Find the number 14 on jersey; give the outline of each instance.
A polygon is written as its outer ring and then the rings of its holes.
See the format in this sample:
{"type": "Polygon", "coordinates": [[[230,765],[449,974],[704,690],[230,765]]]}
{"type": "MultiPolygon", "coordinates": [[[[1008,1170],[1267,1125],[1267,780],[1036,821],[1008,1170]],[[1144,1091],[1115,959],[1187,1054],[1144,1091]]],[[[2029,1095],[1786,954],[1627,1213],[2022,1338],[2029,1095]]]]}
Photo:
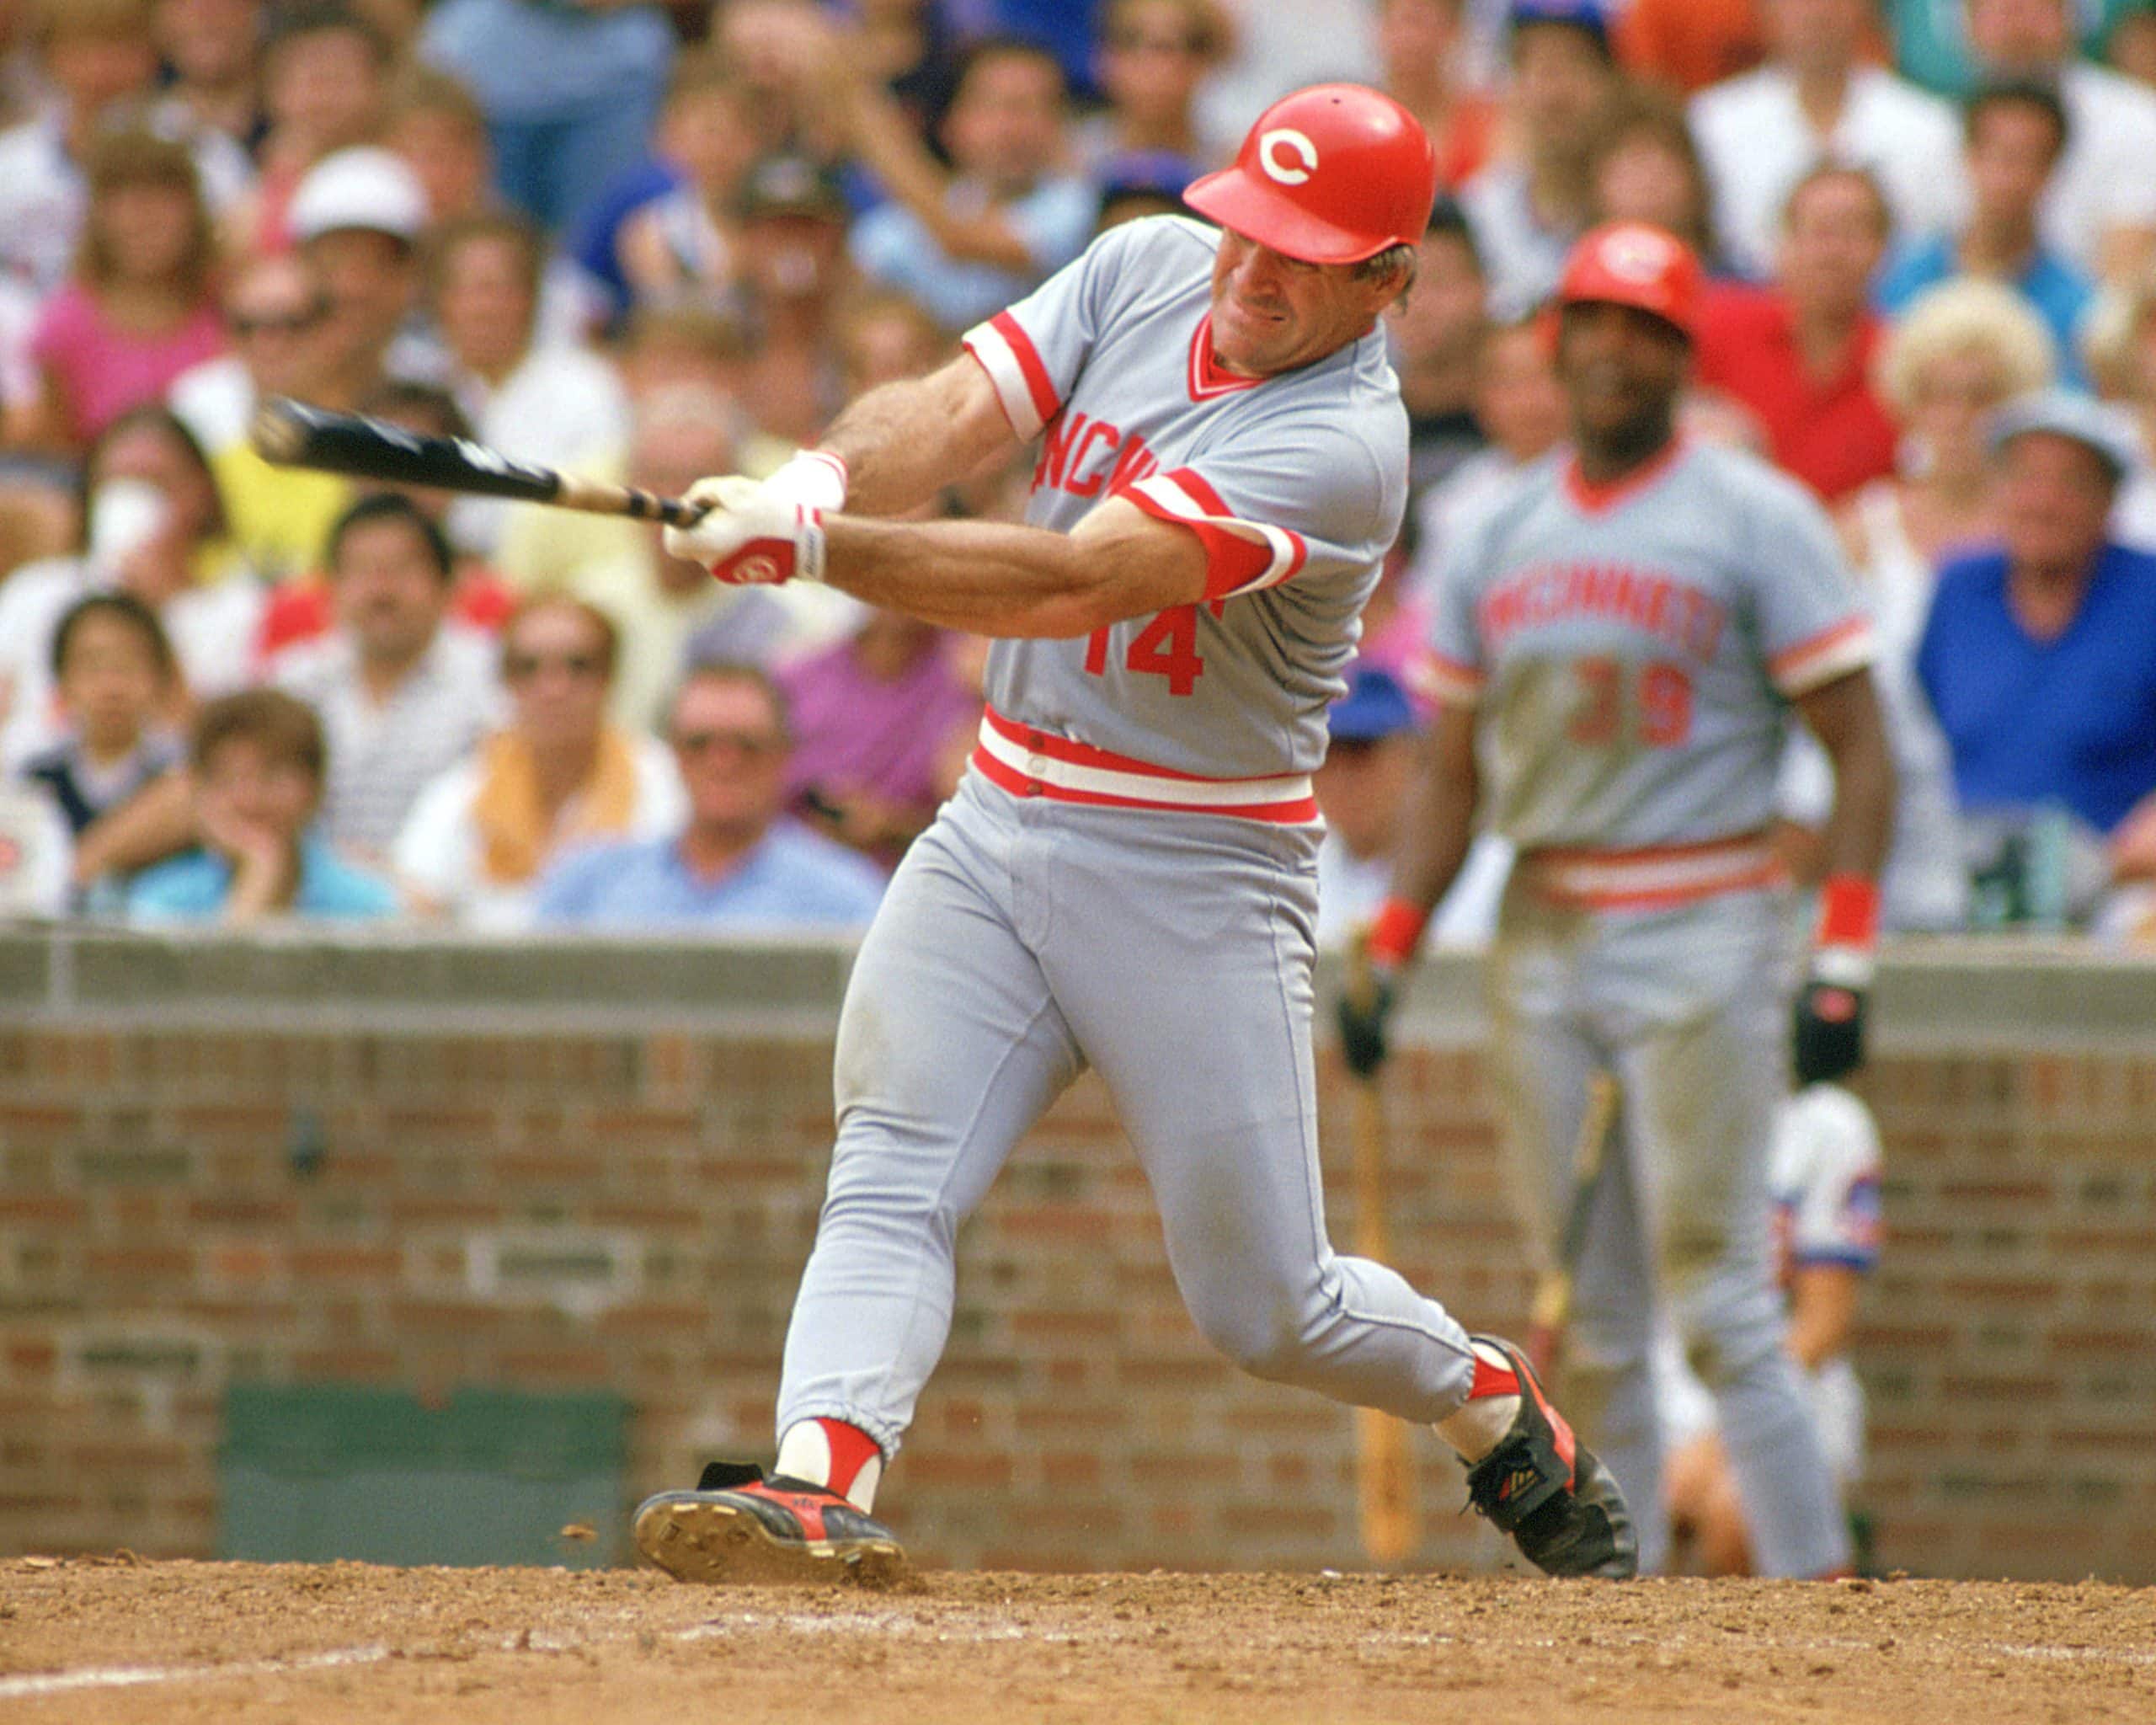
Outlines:
{"type": "MultiPolygon", "coordinates": [[[[1124,666],[1131,671],[1166,677],[1170,696],[1190,696],[1204,666],[1197,648],[1197,606],[1176,606],[1157,614],[1131,641],[1124,654],[1124,666]]],[[[1105,675],[1110,648],[1110,629],[1103,627],[1089,635],[1084,668],[1090,675],[1105,675]]]]}

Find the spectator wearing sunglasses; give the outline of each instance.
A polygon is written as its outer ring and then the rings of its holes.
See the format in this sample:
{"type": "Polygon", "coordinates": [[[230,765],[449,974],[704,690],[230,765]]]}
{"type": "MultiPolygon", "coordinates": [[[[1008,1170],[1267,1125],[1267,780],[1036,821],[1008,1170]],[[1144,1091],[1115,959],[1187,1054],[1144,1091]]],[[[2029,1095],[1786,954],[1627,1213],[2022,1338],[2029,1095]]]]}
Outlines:
{"type": "Polygon", "coordinates": [[[688,802],[686,819],[670,836],[590,845],[564,857],[546,873],[536,890],[536,921],[544,925],[616,931],[689,927],[730,932],[860,928],[869,921],[882,895],[883,877],[868,861],[782,817],[791,740],[784,699],[766,673],[745,665],[705,665],[690,671],[672,702],[667,729],[688,802]]]}
{"type": "Polygon", "coordinates": [[[417,901],[472,927],[516,928],[529,921],[531,888],[548,862],[573,846],[587,841],[657,838],[680,830],[687,809],[672,753],[655,738],[632,734],[606,722],[618,644],[615,626],[602,611],[558,593],[530,599],[512,616],[503,631],[501,665],[511,708],[510,723],[422,791],[392,849],[395,869],[417,901]]]}
{"type": "Polygon", "coordinates": [[[321,280],[310,264],[291,253],[252,259],[237,269],[223,294],[223,320],[232,351],[183,372],[168,393],[168,403],[206,450],[225,502],[231,537],[251,567],[271,581],[281,581],[311,568],[337,518],[353,499],[348,482],[329,475],[269,464],[255,453],[248,438],[249,423],[259,400],[279,395],[321,401],[333,359],[328,335],[328,302],[321,280]]]}

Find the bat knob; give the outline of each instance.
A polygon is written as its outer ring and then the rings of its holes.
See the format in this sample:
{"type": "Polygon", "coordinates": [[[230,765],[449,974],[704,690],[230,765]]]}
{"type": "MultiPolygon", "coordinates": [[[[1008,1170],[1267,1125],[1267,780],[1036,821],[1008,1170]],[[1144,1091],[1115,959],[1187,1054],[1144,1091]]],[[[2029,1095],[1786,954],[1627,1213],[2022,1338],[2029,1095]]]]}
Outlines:
{"type": "Polygon", "coordinates": [[[296,403],[285,398],[273,398],[262,402],[254,411],[250,427],[250,441],[255,451],[268,462],[286,465],[296,460],[304,449],[307,432],[296,403]]]}

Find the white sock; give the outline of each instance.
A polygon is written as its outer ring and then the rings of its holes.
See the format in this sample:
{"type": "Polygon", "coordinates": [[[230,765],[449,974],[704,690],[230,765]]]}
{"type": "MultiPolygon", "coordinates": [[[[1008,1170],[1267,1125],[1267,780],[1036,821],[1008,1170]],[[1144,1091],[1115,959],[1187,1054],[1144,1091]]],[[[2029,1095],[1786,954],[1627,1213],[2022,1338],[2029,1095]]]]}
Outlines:
{"type": "MultiPolygon", "coordinates": [[[[1470,1466],[1488,1455],[1508,1434],[1521,1407],[1521,1397],[1516,1393],[1488,1393],[1466,1400],[1456,1412],[1434,1423],[1438,1434],[1470,1466]]],[[[1477,1360],[1510,1378],[1514,1374],[1511,1361],[1499,1350],[1480,1342],[1471,1344],[1477,1360]]]]}
{"type": "MultiPolygon", "coordinates": [[[[818,1420],[808,1419],[797,1422],[782,1434],[773,1469],[774,1473],[828,1487],[832,1477],[833,1458],[829,1437],[818,1420]]],[[[864,1514],[871,1513],[883,1463],[880,1454],[864,1461],[844,1493],[848,1501],[864,1514]]]]}

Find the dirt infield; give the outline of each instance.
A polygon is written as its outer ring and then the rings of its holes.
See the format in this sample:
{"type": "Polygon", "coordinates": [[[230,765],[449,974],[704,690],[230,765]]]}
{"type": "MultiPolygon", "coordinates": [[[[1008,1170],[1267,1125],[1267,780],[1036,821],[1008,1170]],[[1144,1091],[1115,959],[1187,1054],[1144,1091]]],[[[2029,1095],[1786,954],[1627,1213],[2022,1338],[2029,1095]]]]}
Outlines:
{"type": "Polygon", "coordinates": [[[693,1718],[736,1725],[865,1717],[1018,1725],[1026,1721],[1451,1722],[1879,1721],[1897,1725],[2057,1725],[2156,1720],[2156,1592],[2095,1585],[1646,1582],[1627,1586],[1440,1577],[934,1574],[898,1591],[688,1589],[650,1573],[142,1562],[120,1558],[0,1561],[0,1718],[77,1722],[236,1721],[641,1725],[693,1718]]]}

